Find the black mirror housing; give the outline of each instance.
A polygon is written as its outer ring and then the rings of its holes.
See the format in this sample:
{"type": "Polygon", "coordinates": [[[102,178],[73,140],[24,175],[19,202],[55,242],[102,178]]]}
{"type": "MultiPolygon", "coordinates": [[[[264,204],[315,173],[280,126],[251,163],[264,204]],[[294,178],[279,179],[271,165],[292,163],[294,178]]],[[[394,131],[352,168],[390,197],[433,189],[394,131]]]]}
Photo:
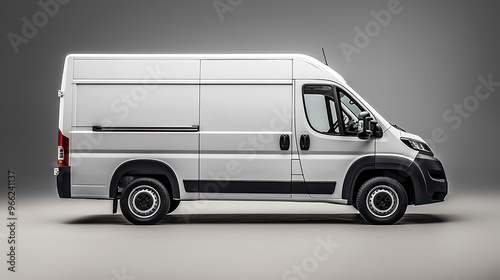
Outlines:
{"type": "Polygon", "coordinates": [[[382,131],[380,126],[379,126],[377,121],[372,118],[368,112],[364,111],[361,111],[358,117],[358,131],[357,135],[359,139],[366,140],[370,139],[373,135],[374,136],[378,138],[382,137],[382,131]]]}
{"type": "Polygon", "coordinates": [[[374,135],[372,135],[376,138],[381,138],[383,135],[382,127],[377,123],[375,123],[375,126],[373,132],[374,130],[374,135]]]}

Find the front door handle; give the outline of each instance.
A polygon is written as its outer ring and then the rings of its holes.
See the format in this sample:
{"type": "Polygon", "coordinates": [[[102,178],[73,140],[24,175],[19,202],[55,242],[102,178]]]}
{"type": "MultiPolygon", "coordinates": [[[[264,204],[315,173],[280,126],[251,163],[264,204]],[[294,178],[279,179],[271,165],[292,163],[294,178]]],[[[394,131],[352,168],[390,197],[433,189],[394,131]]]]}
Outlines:
{"type": "Polygon", "coordinates": [[[302,134],[300,138],[300,146],[301,150],[309,150],[310,144],[310,139],[309,135],[305,134],[302,134]]]}
{"type": "Polygon", "coordinates": [[[289,135],[285,134],[284,134],[280,136],[280,149],[283,150],[288,150],[290,146],[290,139],[289,135]]]}

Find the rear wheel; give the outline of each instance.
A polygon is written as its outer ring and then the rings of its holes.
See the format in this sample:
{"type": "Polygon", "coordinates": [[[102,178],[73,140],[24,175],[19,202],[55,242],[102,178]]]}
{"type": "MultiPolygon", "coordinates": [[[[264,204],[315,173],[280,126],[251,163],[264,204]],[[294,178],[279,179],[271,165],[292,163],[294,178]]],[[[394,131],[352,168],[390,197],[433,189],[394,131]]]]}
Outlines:
{"type": "Polygon", "coordinates": [[[408,200],[406,192],[401,184],[397,181],[388,177],[376,177],[366,181],[361,187],[358,193],[356,204],[361,215],[367,222],[374,224],[393,224],[401,219],[405,212],[408,204],[408,200]]]}
{"type": "Polygon", "coordinates": [[[125,218],[131,223],[141,225],[148,225],[155,224],[161,220],[166,215],[170,205],[170,196],[164,185],[158,180],[150,178],[139,178],[130,182],[124,189],[120,199],[120,207],[125,218]]]}

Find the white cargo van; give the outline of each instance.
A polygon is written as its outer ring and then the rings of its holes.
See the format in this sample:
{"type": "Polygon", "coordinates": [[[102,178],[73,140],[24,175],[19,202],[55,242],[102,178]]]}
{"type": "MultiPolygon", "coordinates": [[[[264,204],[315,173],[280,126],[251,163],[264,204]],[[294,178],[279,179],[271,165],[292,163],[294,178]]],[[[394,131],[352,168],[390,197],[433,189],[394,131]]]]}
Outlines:
{"type": "Polygon", "coordinates": [[[447,193],[447,182],[442,165],[434,156],[428,145],[419,137],[392,125],[354,91],[338,73],[314,58],[299,54],[239,55],[77,55],[66,56],[60,92],[58,148],[57,187],[60,198],[108,199],[113,201],[113,213],[117,212],[118,200],[123,214],[133,224],[154,224],[178,207],[180,201],[197,200],[254,200],[316,202],[336,203],[355,206],[366,221],[375,224],[393,224],[403,216],[409,204],[418,205],[443,201],[447,193]]]}

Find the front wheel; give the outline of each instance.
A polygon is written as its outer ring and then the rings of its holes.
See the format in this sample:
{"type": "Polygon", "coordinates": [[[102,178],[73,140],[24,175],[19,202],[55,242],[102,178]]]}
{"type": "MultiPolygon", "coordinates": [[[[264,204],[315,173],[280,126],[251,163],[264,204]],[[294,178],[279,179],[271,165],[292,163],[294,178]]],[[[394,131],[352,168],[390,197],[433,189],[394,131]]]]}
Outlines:
{"type": "Polygon", "coordinates": [[[359,190],[357,197],[356,204],[361,215],[366,221],[372,224],[393,224],[401,219],[405,212],[408,204],[408,200],[406,192],[402,185],[397,181],[388,177],[376,177],[366,181],[359,190]]]}
{"type": "Polygon", "coordinates": [[[131,223],[139,225],[148,225],[155,224],[161,220],[166,215],[170,205],[170,196],[164,185],[158,180],[150,178],[139,178],[130,182],[124,189],[120,199],[120,207],[125,218],[131,223]]]}

